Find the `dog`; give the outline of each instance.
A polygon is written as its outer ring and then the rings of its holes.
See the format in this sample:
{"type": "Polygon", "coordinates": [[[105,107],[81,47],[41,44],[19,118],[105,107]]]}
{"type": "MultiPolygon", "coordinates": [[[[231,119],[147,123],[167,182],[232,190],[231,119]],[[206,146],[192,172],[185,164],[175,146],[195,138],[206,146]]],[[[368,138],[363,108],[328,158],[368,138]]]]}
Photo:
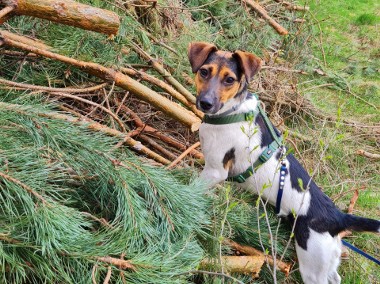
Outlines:
{"type": "Polygon", "coordinates": [[[259,102],[257,98],[248,92],[248,85],[261,66],[261,60],[253,54],[238,50],[234,52],[222,51],[211,43],[195,42],[189,45],[188,56],[192,70],[195,74],[196,97],[196,107],[206,115],[199,129],[200,140],[205,159],[205,165],[200,177],[211,187],[227,179],[239,182],[241,187],[253,191],[272,204],[277,206],[278,216],[290,219],[294,226],[295,245],[302,279],[307,284],[341,283],[341,278],[337,271],[340,262],[341,250],[341,241],[339,233],[346,230],[359,231],[380,232],[380,221],[342,213],[319,188],[293,155],[287,153],[281,143],[281,136],[262,112],[258,112],[259,102]],[[245,115],[249,119],[242,119],[245,115]]]}

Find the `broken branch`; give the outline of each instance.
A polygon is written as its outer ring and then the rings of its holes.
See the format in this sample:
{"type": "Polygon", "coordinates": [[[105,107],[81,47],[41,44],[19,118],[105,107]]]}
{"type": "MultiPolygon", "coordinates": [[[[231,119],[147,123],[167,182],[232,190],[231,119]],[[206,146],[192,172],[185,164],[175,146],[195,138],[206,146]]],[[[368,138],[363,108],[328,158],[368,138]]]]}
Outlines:
{"type": "Polygon", "coordinates": [[[108,263],[114,265],[119,268],[122,269],[127,269],[136,270],[136,268],[130,261],[107,256],[105,257],[98,257],[96,258],[98,261],[108,263]]]}
{"type": "Polygon", "coordinates": [[[273,27],[276,31],[278,33],[281,35],[287,35],[288,33],[289,32],[272,18],[268,15],[267,11],[260,5],[252,0],[242,0],[248,5],[255,11],[273,27]]]}
{"type": "Polygon", "coordinates": [[[380,159],[380,154],[371,153],[361,149],[360,149],[355,152],[359,155],[372,159],[380,159]]]}

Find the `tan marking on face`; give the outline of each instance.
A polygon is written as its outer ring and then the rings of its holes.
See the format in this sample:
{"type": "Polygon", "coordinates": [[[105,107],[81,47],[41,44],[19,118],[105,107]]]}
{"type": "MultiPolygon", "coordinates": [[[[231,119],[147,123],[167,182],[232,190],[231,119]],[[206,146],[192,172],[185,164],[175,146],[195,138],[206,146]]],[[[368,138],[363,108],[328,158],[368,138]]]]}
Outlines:
{"type": "Polygon", "coordinates": [[[211,64],[202,65],[200,69],[205,69],[209,71],[208,77],[207,78],[203,78],[200,74],[200,72],[198,71],[195,77],[195,82],[197,93],[197,95],[204,90],[208,90],[210,88],[210,84],[209,84],[212,78],[216,76],[219,67],[218,64],[211,63],[211,64]]]}
{"type": "Polygon", "coordinates": [[[224,103],[235,96],[237,93],[239,89],[240,84],[237,77],[235,73],[230,70],[231,69],[226,66],[222,66],[218,75],[219,77],[220,84],[221,86],[219,96],[220,96],[220,100],[223,104],[224,103]],[[229,77],[231,77],[235,79],[235,81],[230,85],[225,84],[225,80],[229,77]]]}

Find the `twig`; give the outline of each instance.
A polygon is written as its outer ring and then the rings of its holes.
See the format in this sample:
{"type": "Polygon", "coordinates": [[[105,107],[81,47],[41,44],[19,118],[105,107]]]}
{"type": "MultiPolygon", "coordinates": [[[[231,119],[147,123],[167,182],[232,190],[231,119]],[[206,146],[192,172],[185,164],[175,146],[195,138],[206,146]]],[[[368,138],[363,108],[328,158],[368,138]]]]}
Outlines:
{"type": "Polygon", "coordinates": [[[356,98],[360,100],[366,104],[372,107],[376,110],[378,110],[378,107],[375,105],[365,100],[359,96],[355,94],[349,90],[345,90],[346,92],[350,94],[356,98]]]}
{"type": "Polygon", "coordinates": [[[192,131],[196,131],[199,127],[201,122],[200,119],[191,112],[157,93],[128,76],[111,68],[107,68],[99,64],[88,62],[78,60],[32,46],[10,39],[2,34],[3,38],[0,37],[6,45],[22,49],[28,51],[75,66],[93,75],[106,80],[114,81],[116,85],[126,90],[131,92],[141,99],[149,103],[160,110],[184,124],[190,127],[192,131]]]}
{"type": "Polygon", "coordinates": [[[352,213],[357,200],[358,200],[359,195],[359,191],[357,188],[354,192],[354,194],[350,200],[350,202],[349,206],[347,210],[347,213],[351,214],[352,213]]]}
{"type": "Polygon", "coordinates": [[[270,17],[265,9],[257,3],[252,0],[243,0],[243,2],[244,2],[248,5],[254,10],[271,25],[276,31],[278,33],[281,35],[287,35],[288,33],[288,31],[274,20],[274,19],[270,17]]]}
{"type": "Polygon", "coordinates": [[[133,43],[131,43],[132,47],[136,53],[137,53],[143,58],[149,62],[156,71],[162,75],[167,82],[168,82],[183,95],[184,95],[186,99],[190,102],[194,104],[196,100],[194,96],[166,70],[163,65],[156,60],[154,59],[137,45],[133,43]]]}
{"type": "Polygon", "coordinates": [[[188,154],[194,149],[200,146],[200,142],[199,141],[197,142],[187,149],[177,158],[169,165],[168,165],[167,169],[171,169],[172,168],[176,165],[188,154]]]}
{"type": "Polygon", "coordinates": [[[108,270],[105,278],[103,282],[103,284],[108,284],[111,278],[112,272],[112,267],[110,266],[108,266],[108,270]]]}
{"type": "Polygon", "coordinates": [[[286,9],[290,10],[301,11],[308,11],[311,9],[307,6],[305,6],[293,5],[293,4],[286,1],[278,0],[274,0],[277,2],[283,5],[286,9]]]}
{"type": "Polygon", "coordinates": [[[98,131],[108,135],[121,138],[125,144],[126,144],[133,150],[146,155],[150,158],[164,165],[172,163],[158,154],[152,151],[143,145],[139,142],[133,139],[126,134],[114,129],[93,121],[83,116],[78,119],[64,114],[53,112],[38,112],[34,109],[32,107],[0,102],[0,109],[14,111],[26,115],[30,114],[32,112],[41,117],[45,117],[53,119],[62,120],[76,124],[84,126],[91,130],[98,131]]]}
{"type": "Polygon", "coordinates": [[[208,271],[202,270],[191,270],[186,272],[174,275],[175,276],[185,275],[190,274],[202,274],[218,276],[228,279],[230,279],[235,282],[241,284],[245,284],[245,283],[233,277],[223,273],[217,272],[208,271]]]}
{"type": "Polygon", "coordinates": [[[141,71],[137,71],[129,68],[121,68],[120,70],[124,73],[130,76],[132,76],[140,78],[143,80],[155,85],[171,95],[173,97],[183,104],[192,111],[199,117],[201,118],[203,117],[203,113],[198,110],[194,104],[188,101],[186,97],[172,87],[166,83],[146,73],[141,71]]]}
{"type": "Polygon", "coordinates": [[[0,78],[0,85],[4,85],[17,87],[22,89],[33,90],[43,91],[50,92],[55,92],[76,93],[81,93],[92,92],[103,88],[107,86],[108,84],[109,83],[104,83],[97,85],[84,88],[55,88],[51,87],[41,86],[30,84],[20,83],[0,78]]]}
{"type": "MultiPolygon", "coordinates": [[[[120,109],[127,113],[133,120],[135,124],[138,128],[128,133],[129,137],[132,137],[140,134],[145,132],[155,136],[156,137],[166,143],[177,148],[182,151],[186,151],[187,147],[173,138],[168,136],[164,134],[158,130],[150,126],[145,124],[136,113],[131,110],[131,109],[124,105],[121,105],[120,109]]],[[[194,149],[191,151],[191,155],[198,159],[204,159],[204,158],[203,154],[194,149]]],[[[123,143],[124,142],[120,142],[119,144],[114,147],[120,147],[123,143]]]]}
{"type": "Polygon", "coordinates": [[[380,154],[371,153],[361,149],[357,150],[356,154],[372,159],[380,159],[380,154]]]}
{"type": "Polygon", "coordinates": [[[262,70],[268,69],[278,71],[285,72],[298,73],[306,75],[310,73],[307,72],[302,70],[290,69],[283,67],[266,66],[262,66],[261,69],[262,70]]]}
{"type": "Polygon", "coordinates": [[[0,24],[1,22],[3,17],[4,17],[10,13],[15,9],[15,6],[8,6],[4,7],[4,8],[0,10],[0,24]]]}
{"type": "Polygon", "coordinates": [[[130,269],[134,271],[136,270],[136,268],[130,261],[126,260],[124,260],[108,256],[104,257],[97,257],[96,260],[114,265],[119,268],[122,269],[130,269]]]}
{"type": "Polygon", "coordinates": [[[99,104],[89,100],[73,95],[65,93],[57,92],[51,93],[53,95],[69,98],[86,103],[101,109],[112,117],[118,123],[120,127],[123,132],[126,132],[126,129],[123,122],[122,122],[118,116],[117,116],[111,111],[105,107],[99,104]]]}
{"type": "Polygon", "coordinates": [[[175,155],[171,152],[163,147],[155,141],[146,135],[142,134],[143,135],[139,135],[140,140],[142,140],[149,144],[156,150],[160,152],[165,156],[168,158],[172,159],[172,160],[176,159],[176,155],[175,155]]]}
{"type": "Polygon", "coordinates": [[[42,201],[43,204],[47,204],[46,200],[38,193],[35,191],[33,189],[17,179],[10,176],[2,172],[0,172],[0,177],[2,177],[4,179],[16,184],[34,196],[41,201],[42,201]]]}

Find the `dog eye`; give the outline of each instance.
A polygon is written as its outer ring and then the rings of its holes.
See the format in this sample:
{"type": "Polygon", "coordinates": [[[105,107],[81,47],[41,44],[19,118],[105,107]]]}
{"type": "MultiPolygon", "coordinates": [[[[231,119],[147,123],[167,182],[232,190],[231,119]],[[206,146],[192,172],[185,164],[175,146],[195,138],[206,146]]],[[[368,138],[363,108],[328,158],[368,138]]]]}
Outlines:
{"type": "Polygon", "coordinates": [[[208,70],[203,68],[199,70],[199,72],[201,76],[201,77],[206,78],[207,78],[208,74],[208,70]]]}
{"type": "Polygon", "coordinates": [[[233,84],[235,81],[236,80],[232,77],[228,77],[225,79],[225,83],[228,84],[233,84]]]}

